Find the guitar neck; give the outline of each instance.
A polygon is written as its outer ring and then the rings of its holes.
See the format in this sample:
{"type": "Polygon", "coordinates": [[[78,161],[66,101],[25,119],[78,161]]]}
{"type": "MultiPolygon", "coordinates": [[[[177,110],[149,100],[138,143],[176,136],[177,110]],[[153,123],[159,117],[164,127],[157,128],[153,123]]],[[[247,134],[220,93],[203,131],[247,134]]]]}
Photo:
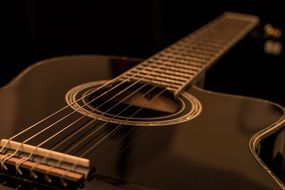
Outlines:
{"type": "Polygon", "coordinates": [[[259,19],[255,16],[228,12],[192,33],[170,46],[159,52],[130,70],[124,73],[117,78],[120,80],[139,80],[154,85],[158,85],[171,91],[176,95],[183,91],[186,87],[192,84],[199,75],[207,70],[211,66],[224,54],[247,34],[251,30],[258,24],[259,19]]]}

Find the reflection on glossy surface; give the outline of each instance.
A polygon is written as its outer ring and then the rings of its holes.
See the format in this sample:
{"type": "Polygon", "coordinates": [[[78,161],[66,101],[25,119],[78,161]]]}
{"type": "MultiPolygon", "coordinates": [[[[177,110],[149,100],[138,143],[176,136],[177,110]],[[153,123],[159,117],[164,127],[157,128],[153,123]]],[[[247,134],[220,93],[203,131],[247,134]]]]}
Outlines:
{"type": "MultiPolygon", "coordinates": [[[[189,122],[172,126],[150,127],[139,127],[125,126],[120,131],[96,148],[89,156],[96,168],[97,174],[96,179],[86,182],[84,189],[213,189],[281,189],[266,170],[255,159],[249,149],[249,140],[257,132],[269,126],[283,116],[283,110],[277,106],[268,102],[251,99],[208,92],[193,87],[188,91],[199,100],[203,107],[203,112],[196,118],[189,122]]],[[[92,81],[109,79],[117,74],[118,64],[130,65],[127,59],[122,59],[123,63],[118,63],[119,59],[111,59],[101,56],[76,56],[49,60],[47,64],[42,64],[32,69],[16,81],[0,91],[0,112],[1,138],[6,138],[39,120],[65,105],[64,97],[67,91],[78,84],[92,81]]],[[[110,130],[115,126],[109,125],[110,130]]],[[[7,189],[1,185],[0,189],[7,189]]]]}

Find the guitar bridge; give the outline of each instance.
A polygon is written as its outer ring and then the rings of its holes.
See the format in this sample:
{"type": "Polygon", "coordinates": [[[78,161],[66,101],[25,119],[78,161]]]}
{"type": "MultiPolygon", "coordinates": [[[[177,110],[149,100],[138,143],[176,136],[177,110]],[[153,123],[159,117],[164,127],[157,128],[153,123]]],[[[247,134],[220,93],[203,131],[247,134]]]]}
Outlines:
{"type": "Polygon", "coordinates": [[[74,156],[30,145],[18,142],[5,139],[2,139],[0,144],[3,150],[0,154],[0,160],[2,168],[2,172],[11,174],[13,173],[25,178],[40,180],[41,182],[50,183],[50,184],[56,181],[61,183],[66,186],[67,183],[78,183],[83,181],[87,178],[90,173],[90,161],[87,159],[74,156]]]}

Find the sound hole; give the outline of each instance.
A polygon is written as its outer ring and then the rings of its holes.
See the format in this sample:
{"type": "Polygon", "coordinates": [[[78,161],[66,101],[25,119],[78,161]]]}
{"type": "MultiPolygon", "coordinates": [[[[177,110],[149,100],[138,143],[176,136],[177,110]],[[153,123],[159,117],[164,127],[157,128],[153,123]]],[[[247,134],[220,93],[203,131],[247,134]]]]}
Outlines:
{"type": "Polygon", "coordinates": [[[147,84],[142,84],[134,82],[126,82],[117,86],[117,84],[105,85],[107,81],[100,81],[96,82],[93,82],[82,84],[70,90],[66,95],[66,100],[70,107],[84,115],[99,120],[119,124],[138,126],[160,126],[176,124],[191,120],[201,113],[202,107],[199,101],[190,94],[185,92],[176,97],[169,91],[163,88],[157,87],[147,84]]]}
{"type": "Polygon", "coordinates": [[[110,116],[114,116],[122,118],[131,118],[129,119],[138,118],[149,118],[164,117],[170,114],[176,113],[182,107],[180,103],[176,100],[174,98],[172,93],[164,89],[159,87],[155,87],[151,85],[135,83],[126,83],[118,85],[116,88],[117,83],[108,87],[97,91],[93,93],[87,98],[87,102],[92,102],[91,105],[97,114],[101,114],[110,116]]]}

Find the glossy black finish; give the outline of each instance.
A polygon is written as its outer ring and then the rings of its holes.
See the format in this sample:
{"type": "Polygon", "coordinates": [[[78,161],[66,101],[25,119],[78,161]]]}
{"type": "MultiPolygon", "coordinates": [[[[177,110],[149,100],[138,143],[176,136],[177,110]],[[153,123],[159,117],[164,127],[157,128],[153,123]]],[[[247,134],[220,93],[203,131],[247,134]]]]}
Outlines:
{"type": "MultiPolygon", "coordinates": [[[[253,135],[267,127],[275,127],[284,114],[283,109],[277,105],[264,101],[249,98],[227,95],[205,91],[196,87],[194,87],[188,91],[201,101],[203,108],[201,115],[191,121],[180,125],[159,127],[125,127],[118,133],[94,150],[94,154],[90,155],[97,170],[97,178],[87,182],[83,189],[87,190],[96,189],[237,189],[282,189],[278,184],[259,162],[255,158],[250,150],[249,142],[253,135]]],[[[0,90],[0,123],[1,129],[0,138],[6,138],[50,114],[65,105],[64,95],[71,88],[79,84],[91,81],[109,79],[118,73],[118,64],[128,65],[138,60],[121,59],[113,57],[93,56],[76,56],[49,60],[31,68],[0,90]]],[[[0,186],[0,190],[11,189],[4,186],[0,186]]]]}

